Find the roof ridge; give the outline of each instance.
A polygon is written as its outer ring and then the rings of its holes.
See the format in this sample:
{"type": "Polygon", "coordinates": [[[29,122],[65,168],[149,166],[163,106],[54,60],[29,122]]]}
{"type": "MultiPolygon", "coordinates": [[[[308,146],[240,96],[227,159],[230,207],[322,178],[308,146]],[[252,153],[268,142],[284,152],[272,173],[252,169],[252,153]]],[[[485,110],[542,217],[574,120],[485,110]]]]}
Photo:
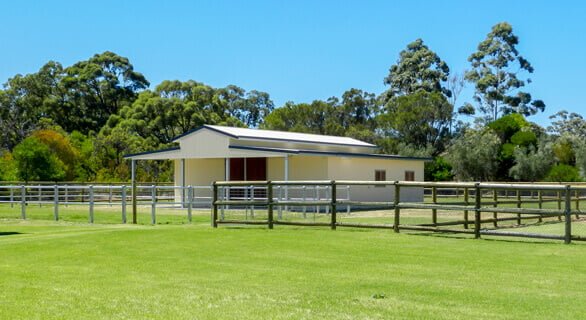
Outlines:
{"type": "Polygon", "coordinates": [[[309,133],[290,131],[284,131],[267,129],[263,129],[239,127],[235,127],[214,125],[205,124],[203,127],[214,129],[233,136],[247,138],[266,139],[270,138],[255,136],[254,133],[256,131],[271,132],[282,134],[292,134],[300,136],[302,135],[306,135],[314,137],[324,137],[340,139],[355,141],[360,143],[364,147],[377,147],[370,143],[350,137],[345,136],[325,135],[323,134],[309,133]],[[245,130],[251,132],[251,135],[245,135],[239,134],[232,132],[228,132],[234,129],[239,130],[245,130]]]}

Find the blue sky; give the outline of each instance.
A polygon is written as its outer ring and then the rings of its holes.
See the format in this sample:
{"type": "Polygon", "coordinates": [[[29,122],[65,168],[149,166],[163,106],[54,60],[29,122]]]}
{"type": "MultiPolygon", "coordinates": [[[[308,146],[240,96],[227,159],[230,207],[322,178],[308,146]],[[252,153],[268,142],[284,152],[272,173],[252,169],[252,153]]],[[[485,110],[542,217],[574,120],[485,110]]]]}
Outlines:
{"type": "MultiPolygon", "coordinates": [[[[461,72],[469,66],[467,58],[497,22],[508,21],[520,39],[519,51],[534,65],[533,83],[526,89],[536,98],[542,99],[548,104],[545,113],[529,119],[543,125],[549,124],[548,116],[562,109],[582,113],[586,51],[586,5],[581,1],[249,1],[169,1],[1,1],[0,6],[0,80],[3,84],[12,75],[36,72],[46,61],[55,60],[65,65],[89,58],[93,54],[109,50],[129,58],[137,71],[141,72],[155,85],[166,79],[193,79],[216,87],[234,84],[249,90],[255,89],[268,92],[278,107],[287,101],[304,102],[340,95],[349,88],[358,88],[379,94],[384,90],[383,80],[390,66],[396,62],[400,51],[411,41],[421,38],[448,63],[453,72],[461,72]]],[[[471,101],[472,85],[460,96],[460,102],[471,101]]]]}

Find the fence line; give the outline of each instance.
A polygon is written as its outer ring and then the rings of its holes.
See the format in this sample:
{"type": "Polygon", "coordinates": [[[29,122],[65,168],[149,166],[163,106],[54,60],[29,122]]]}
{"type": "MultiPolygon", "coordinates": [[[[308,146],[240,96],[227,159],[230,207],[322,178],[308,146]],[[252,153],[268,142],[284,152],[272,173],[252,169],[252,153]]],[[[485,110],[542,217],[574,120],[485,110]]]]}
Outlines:
{"type": "MultiPolygon", "coordinates": [[[[165,207],[187,209],[187,220],[192,223],[192,212],[194,208],[212,209],[212,186],[202,186],[146,185],[136,185],[136,203],[132,203],[132,187],[124,185],[104,184],[98,185],[40,184],[30,185],[0,185],[0,204],[9,204],[12,209],[16,205],[20,205],[21,209],[20,213],[21,219],[27,219],[27,207],[33,205],[53,207],[53,219],[56,221],[60,220],[60,207],[67,207],[71,205],[80,205],[88,207],[87,218],[88,223],[94,223],[94,208],[99,207],[119,207],[121,215],[120,219],[121,223],[127,223],[127,206],[131,204],[150,208],[150,222],[155,225],[157,221],[157,209],[165,207]]],[[[259,197],[259,193],[266,192],[266,189],[243,185],[237,187],[229,188],[224,192],[234,200],[248,201],[259,197]]],[[[327,189],[320,186],[304,187],[289,187],[287,189],[293,191],[289,194],[295,196],[297,190],[304,190],[302,199],[313,200],[311,194],[315,193],[316,197],[325,198],[329,197],[327,189]]],[[[254,216],[255,206],[244,206],[246,213],[254,216]]],[[[351,193],[348,187],[345,192],[348,199],[351,193]]],[[[279,199],[283,199],[282,191],[286,188],[281,188],[279,199]]],[[[278,216],[282,215],[281,209],[278,216]]],[[[347,207],[348,213],[351,207],[347,207]]],[[[309,209],[305,207],[304,212],[309,209]]]]}
{"type": "Polygon", "coordinates": [[[579,210],[580,192],[586,190],[585,186],[542,184],[454,183],[410,182],[404,181],[384,182],[360,181],[279,181],[233,182],[221,181],[213,184],[213,209],[212,224],[215,228],[220,224],[266,224],[271,230],[274,225],[329,226],[332,230],[341,227],[389,228],[397,232],[401,230],[411,230],[466,233],[473,234],[476,239],[482,235],[501,236],[511,236],[548,239],[557,239],[569,243],[573,240],[586,240],[586,238],[572,234],[572,214],[578,219],[584,214],[579,210]],[[341,202],[337,197],[337,190],[342,186],[393,186],[392,202],[375,203],[394,210],[393,225],[342,223],[337,221],[338,205],[372,205],[373,201],[353,201],[349,198],[341,202]],[[545,218],[555,217],[564,223],[564,235],[553,235],[482,229],[482,224],[492,223],[497,228],[499,222],[515,220],[520,226],[522,220],[533,219],[541,222],[545,218]],[[285,206],[298,207],[306,207],[311,205],[330,207],[330,222],[301,222],[283,221],[280,217],[274,218],[273,211],[285,206]],[[274,196],[274,188],[294,186],[317,186],[328,187],[330,191],[329,199],[317,198],[311,201],[304,199],[284,199],[274,196]],[[267,220],[227,220],[218,216],[218,211],[231,206],[248,206],[250,205],[267,207],[267,220]],[[226,196],[225,189],[251,184],[258,188],[266,188],[266,198],[234,199],[226,196]],[[408,188],[429,188],[432,193],[432,203],[403,202],[401,198],[401,190],[408,188]],[[431,210],[432,223],[401,224],[401,213],[402,209],[431,210]],[[464,202],[445,204],[438,201],[437,190],[450,188],[463,189],[464,202]],[[437,217],[438,210],[447,211],[460,211],[464,213],[464,221],[438,222],[437,217]],[[522,208],[523,194],[532,193],[538,192],[538,208],[522,208]],[[500,207],[497,205],[512,202],[499,200],[499,192],[508,195],[512,190],[516,196],[514,200],[515,207],[500,207]],[[553,201],[558,204],[557,209],[544,209],[543,204],[548,201],[553,201]],[[439,227],[462,225],[463,229],[443,229],[439,227]],[[555,197],[544,198],[543,192],[554,193],[555,197]],[[491,219],[482,218],[483,213],[493,214],[491,219]],[[468,212],[473,212],[473,219],[469,217],[468,212]],[[513,213],[514,217],[501,215],[513,213]],[[486,194],[491,201],[484,201],[486,194]],[[573,199],[575,203],[574,211],[572,207],[573,199]]]}

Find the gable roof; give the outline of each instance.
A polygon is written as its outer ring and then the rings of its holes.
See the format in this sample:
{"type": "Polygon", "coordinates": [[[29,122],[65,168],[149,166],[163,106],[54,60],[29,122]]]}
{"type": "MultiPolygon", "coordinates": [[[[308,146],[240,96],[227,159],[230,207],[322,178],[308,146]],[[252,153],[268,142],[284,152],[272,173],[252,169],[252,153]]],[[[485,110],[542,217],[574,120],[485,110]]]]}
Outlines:
{"type": "Polygon", "coordinates": [[[377,147],[372,144],[352,138],[335,136],[313,134],[290,132],[270,130],[256,129],[210,125],[203,125],[203,126],[183,134],[174,138],[173,141],[176,141],[186,136],[194,133],[203,129],[208,129],[231,137],[235,139],[252,140],[260,140],[279,141],[305,143],[323,144],[327,144],[362,147],[375,148],[377,147]]]}

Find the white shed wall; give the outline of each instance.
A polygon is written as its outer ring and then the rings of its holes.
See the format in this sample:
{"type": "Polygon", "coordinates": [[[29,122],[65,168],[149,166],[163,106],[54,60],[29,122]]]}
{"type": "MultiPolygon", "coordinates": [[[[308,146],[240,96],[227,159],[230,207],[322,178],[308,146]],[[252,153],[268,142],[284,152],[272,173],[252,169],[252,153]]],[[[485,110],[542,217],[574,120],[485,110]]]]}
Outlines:
{"type": "MultiPolygon", "coordinates": [[[[328,157],[328,179],[335,180],[375,181],[375,170],[386,170],[386,181],[405,180],[405,171],[411,171],[415,172],[415,181],[423,181],[424,171],[424,161],[390,159],[361,158],[359,157],[328,157]]],[[[351,200],[356,201],[394,201],[393,195],[394,191],[393,186],[352,186],[350,190],[351,200]]],[[[401,193],[401,201],[423,201],[423,188],[402,188],[401,193]]]]}

